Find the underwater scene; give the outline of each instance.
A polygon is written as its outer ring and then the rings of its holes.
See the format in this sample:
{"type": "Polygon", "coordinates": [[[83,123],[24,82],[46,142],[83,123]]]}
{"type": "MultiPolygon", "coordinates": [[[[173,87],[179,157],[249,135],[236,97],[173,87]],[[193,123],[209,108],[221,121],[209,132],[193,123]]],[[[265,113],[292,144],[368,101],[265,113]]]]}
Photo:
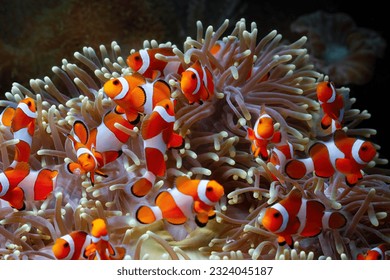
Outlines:
{"type": "Polygon", "coordinates": [[[387,36],[373,8],[352,14],[341,4],[331,0],[323,8],[305,1],[287,4],[282,9],[271,2],[253,3],[246,1],[142,1],[71,1],[6,1],[2,0],[0,16],[0,260],[357,260],[384,260],[390,258],[390,169],[388,163],[390,148],[386,141],[386,102],[381,100],[389,78],[387,36]]]}

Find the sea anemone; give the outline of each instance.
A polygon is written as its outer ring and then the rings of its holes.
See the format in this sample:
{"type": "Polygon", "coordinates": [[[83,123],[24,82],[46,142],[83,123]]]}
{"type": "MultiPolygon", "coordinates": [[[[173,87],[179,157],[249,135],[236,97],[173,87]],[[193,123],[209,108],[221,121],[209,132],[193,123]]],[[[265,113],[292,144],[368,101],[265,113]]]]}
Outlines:
{"type": "Polygon", "coordinates": [[[386,46],[386,42],[377,31],[366,28],[357,26],[352,18],[348,14],[342,13],[329,13],[322,11],[316,11],[314,13],[303,15],[291,23],[291,30],[297,33],[308,37],[308,51],[317,70],[331,77],[334,82],[338,85],[363,85],[370,81],[374,72],[376,60],[383,57],[386,46]]]}
{"type": "MultiPolygon", "coordinates": [[[[147,168],[139,123],[133,130],[118,126],[130,138],[121,148],[122,155],[102,168],[106,177],[96,176],[93,186],[88,175],[69,174],[66,169],[67,163],[77,160],[68,136],[76,120],[81,120],[91,129],[100,124],[106,112],[116,107],[115,101],[106,96],[103,87],[106,81],[134,73],[126,63],[126,57],[135,50],[123,51],[115,41],[109,49],[101,45],[98,52],[88,46],[75,53],[76,64],[63,59],[61,67],[52,67],[55,78],[31,79],[29,89],[15,82],[0,105],[15,107],[25,96],[36,100],[37,117],[30,157],[30,169],[50,168],[59,172],[51,195],[44,201],[27,201],[25,210],[18,211],[10,207],[3,200],[0,212],[0,256],[4,259],[53,259],[52,246],[57,239],[76,230],[90,232],[92,221],[101,217],[107,224],[110,241],[114,246],[119,245],[126,249],[125,259],[353,259],[359,248],[367,248],[381,242],[390,243],[387,212],[390,207],[389,177],[384,170],[374,168],[374,164],[384,164],[388,161],[376,157],[364,170],[364,178],[354,187],[347,186],[340,172],[326,179],[310,174],[299,180],[293,180],[272,164],[251,155],[250,143],[246,137],[246,127],[252,127],[263,108],[275,121],[284,143],[291,143],[295,154],[304,155],[311,144],[329,137],[330,132],[321,130],[321,107],[316,98],[316,84],[329,79],[315,69],[305,48],[306,36],[290,44],[283,43],[281,35],[274,30],[259,39],[257,26],[252,22],[248,28],[244,18],[236,23],[227,36],[228,19],[215,31],[211,25],[205,30],[198,21],[196,38],[186,38],[182,49],[168,42],[160,44],[155,41],[145,41],[144,48],[172,47],[185,69],[198,59],[211,70],[215,83],[214,97],[201,104],[189,104],[180,89],[180,75],[176,73],[163,77],[172,89],[172,96],[176,101],[176,119],[174,130],[185,139],[184,148],[168,150],[165,156],[167,170],[165,176],[159,177],[150,192],[145,197],[135,197],[129,189],[147,168]],[[191,216],[184,225],[172,225],[163,220],[146,225],[139,223],[135,217],[137,207],[142,204],[153,205],[157,194],[174,186],[175,179],[181,176],[197,179],[217,180],[224,188],[224,195],[215,207],[216,217],[204,227],[198,227],[191,216]],[[265,208],[285,197],[294,188],[298,188],[308,197],[321,201],[329,210],[343,212],[349,222],[341,230],[325,230],[317,236],[308,238],[297,237],[293,249],[278,244],[276,235],[266,230],[261,222],[265,208]],[[210,51],[217,42],[223,42],[221,49],[214,55],[210,51]]],[[[350,137],[368,138],[377,131],[358,127],[361,121],[371,116],[366,112],[351,108],[355,99],[347,98],[343,127],[350,137]]],[[[1,126],[1,170],[6,170],[13,158],[15,142],[7,127],[1,126]]],[[[336,90],[347,97],[348,89],[343,87],[336,90]]],[[[163,61],[170,57],[159,56],[163,61]]]]}

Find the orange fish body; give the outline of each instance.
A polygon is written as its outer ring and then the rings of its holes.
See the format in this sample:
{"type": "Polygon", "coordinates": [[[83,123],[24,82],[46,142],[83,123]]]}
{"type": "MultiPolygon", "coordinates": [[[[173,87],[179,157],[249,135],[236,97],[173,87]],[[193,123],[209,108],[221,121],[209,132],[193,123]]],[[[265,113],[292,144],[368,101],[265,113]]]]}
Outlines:
{"type": "Polygon", "coordinates": [[[21,189],[19,185],[23,180],[29,173],[29,167],[27,163],[21,163],[16,164],[15,168],[7,168],[4,172],[0,173],[0,198],[7,201],[10,205],[10,206],[19,210],[23,210],[25,207],[23,190],[21,189]]]}
{"type": "Polygon", "coordinates": [[[182,74],[180,83],[182,92],[189,102],[191,104],[197,102],[201,104],[205,101],[209,100],[214,94],[214,79],[212,74],[209,69],[205,66],[201,65],[198,59],[193,65],[185,70],[182,74]]]}
{"type": "Polygon", "coordinates": [[[173,53],[173,48],[169,47],[165,48],[157,48],[145,50],[143,49],[128,56],[126,60],[127,64],[132,70],[137,72],[144,76],[145,78],[149,78],[153,80],[160,77],[164,77],[172,73],[182,74],[183,68],[179,59],[176,60],[166,61],[155,58],[156,54],[160,54],[172,58],[177,57],[177,55],[173,53]]]}
{"type": "Polygon", "coordinates": [[[365,254],[361,253],[357,255],[357,260],[386,260],[386,251],[389,250],[390,246],[387,244],[382,243],[375,247],[367,251],[365,254]]]}
{"type": "Polygon", "coordinates": [[[91,236],[86,233],[87,232],[81,231],[74,231],[57,239],[52,247],[53,253],[56,259],[61,260],[74,260],[85,259],[89,258],[85,254],[85,250],[87,246],[91,244],[91,236]]]}
{"type": "Polygon", "coordinates": [[[293,189],[286,198],[266,209],[262,222],[263,226],[268,230],[278,235],[278,243],[282,246],[286,244],[293,248],[293,242],[292,235],[298,235],[302,237],[313,237],[321,233],[324,228],[338,229],[344,226],[346,222],[346,220],[344,216],[338,212],[326,212],[324,206],[320,201],[314,200],[308,200],[303,198],[301,192],[297,189],[293,189]]]}
{"type": "Polygon", "coordinates": [[[132,194],[138,197],[146,195],[152,187],[157,176],[165,176],[166,166],[164,157],[167,149],[172,148],[181,148],[184,144],[184,139],[178,134],[174,133],[173,126],[175,121],[174,102],[170,99],[165,99],[157,104],[152,112],[148,117],[144,119],[141,128],[141,134],[144,141],[144,147],[147,171],[144,176],[133,185],[131,190],[132,194]]]}
{"type": "Polygon", "coordinates": [[[321,125],[323,129],[327,129],[328,127],[332,125],[332,120],[336,121],[337,125],[336,126],[337,128],[341,128],[341,124],[344,116],[344,100],[342,95],[338,94],[333,83],[325,81],[318,83],[317,88],[317,97],[324,113],[324,115],[321,121],[321,125]]]}
{"type": "Polygon", "coordinates": [[[14,137],[14,139],[18,139],[19,141],[15,146],[15,151],[14,160],[10,166],[13,167],[19,162],[29,162],[29,159],[31,151],[32,138],[35,130],[35,120],[37,116],[36,111],[36,107],[34,99],[27,97],[20,101],[15,109],[9,107],[5,109],[2,113],[1,118],[1,123],[6,126],[9,126],[14,137]]]}
{"type": "Polygon", "coordinates": [[[170,86],[164,81],[159,79],[151,82],[147,80],[138,73],[134,73],[134,74],[109,80],[104,85],[104,91],[120,108],[116,111],[124,111],[129,122],[134,125],[138,123],[142,114],[150,114],[157,103],[165,99],[170,98],[171,94],[170,86]]]}
{"type": "Polygon", "coordinates": [[[87,246],[85,250],[85,255],[89,258],[87,259],[102,260],[123,259],[125,252],[124,248],[118,247],[119,250],[113,247],[109,241],[109,236],[106,224],[104,220],[100,218],[93,220],[92,224],[91,233],[91,243],[87,246]]]}
{"type": "Polygon", "coordinates": [[[268,160],[269,158],[268,145],[272,143],[279,143],[281,140],[281,135],[279,131],[274,131],[274,122],[270,115],[263,112],[257,120],[253,129],[249,127],[247,129],[247,137],[251,142],[251,150],[254,156],[257,157],[260,155],[263,160],[268,160]]]}
{"type": "Polygon", "coordinates": [[[160,192],[156,198],[155,202],[156,206],[142,206],[137,209],[136,215],[138,222],[145,224],[149,224],[159,220],[164,219],[170,223],[176,225],[182,224],[195,215],[195,223],[200,227],[205,227],[209,219],[214,218],[215,214],[214,209],[215,204],[217,203],[224,194],[224,189],[220,184],[213,180],[192,180],[184,176],[176,178],[175,187],[166,191],[160,192]]]}
{"type": "Polygon", "coordinates": [[[38,170],[30,170],[29,174],[19,183],[19,187],[23,190],[24,194],[24,199],[28,201],[38,201],[45,200],[52,192],[55,188],[58,171],[45,168],[38,170]]]}
{"type": "Polygon", "coordinates": [[[327,178],[331,177],[337,171],[345,175],[346,177],[346,183],[350,186],[354,186],[362,177],[361,170],[376,156],[376,149],[370,142],[348,136],[341,130],[337,130],[334,134],[333,139],[326,142],[318,142],[312,145],[309,150],[309,158],[301,159],[293,159],[287,162],[285,166],[285,171],[288,176],[293,179],[301,179],[307,174],[314,171],[316,176],[327,178]]]}

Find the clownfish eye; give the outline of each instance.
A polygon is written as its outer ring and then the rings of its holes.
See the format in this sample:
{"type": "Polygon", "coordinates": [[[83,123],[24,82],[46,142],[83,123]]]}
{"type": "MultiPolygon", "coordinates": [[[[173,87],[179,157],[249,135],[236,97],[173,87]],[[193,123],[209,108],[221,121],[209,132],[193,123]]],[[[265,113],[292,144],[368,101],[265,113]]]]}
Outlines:
{"type": "Polygon", "coordinates": [[[213,191],[213,188],[210,186],[206,188],[206,192],[210,192],[213,191]]]}
{"type": "Polygon", "coordinates": [[[280,216],[280,214],[281,213],[277,212],[273,214],[274,219],[275,218],[279,218],[280,216]]]}
{"type": "Polygon", "coordinates": [[[327,85],[329,87],[331,87],[331,82],[328,82],[327,85]]]}
{"type": "Polygon", "coordinates": [[[169,105],[167,103],[165,106],[165,109],[169,110],[167,109],[169,109],[169,105]]]}
{"type": "Polygon", "coordinates": [[[193,73],[191,76],[192,79],[196,79],[196,75],[193,73]]]}
{"type": "Polygon", "coordinates": [[[68,248],[69,247],[69,243],[65,243],[64,246],[64,248],[68,248]]]}
{"type": "Polygon", "coordinates": [[[88,153],[87,158],[90,159],[91,157],[90,153],[89,155],[88,153]]]}
{"type": "Polygon", "coordinates": [[[119,80],[117,79],[116,78],[113,82],[113,86],[114,85],[116,86],[120,84],[119,80]]]}
{"type": "Polygon", "coordinates": [[[142,58],[138,55],[133,58],[137,61],[140,61],[141,59],[142,58]]]}
{"type": "Polygon", "coordinates": [[[29,108],[32,104],[30,100],[28,101],[26,102],[28,103],[26,103],[29,108]]]}

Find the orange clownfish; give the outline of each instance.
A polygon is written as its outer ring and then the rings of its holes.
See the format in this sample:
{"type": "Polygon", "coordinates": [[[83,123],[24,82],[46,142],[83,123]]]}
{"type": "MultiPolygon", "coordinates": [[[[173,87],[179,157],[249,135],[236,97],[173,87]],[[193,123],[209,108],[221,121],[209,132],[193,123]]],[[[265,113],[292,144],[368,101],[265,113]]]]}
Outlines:
{"type": "Polygon", "coordinates": [[[139,74],[135,73],[134,74],[109,80],[104,85],[104,92],[120,107],[115,110],[125,113],[128,121],[135,125],[140,121],[141,114],[150,114],[157,103],[163,100],[171,97],[171,87],[163,80],[158,79],[151,82],[147,80],[139,74]]]}
{"type": "Polygon", "coordinates": [[[164,219],[170,223],[176,225],[182,224],[195,215],[195,222],[200,227],[206,226],[208,220],[214,218],[215,216],[214,206],[224,194],[224,187],[214,180],[192,180],[185,176],[176,178],[175,187],[166,191],[163,191],[158,194],[155,200],[155,206],[148,206],[144,205],[138,208],[136,212],[136,217],[139,222],[145,224],[149,224],[159,220],[164,219]]]}
{"type": "Polygon", "coordinates": [[[68,137],[72,142],[73,147],[76,152],[77,162],[72,162],[67,165],[67,170],[74,174],[79,174],[90,173],[92,185],[94,182],[94,175],[95,173],[105,177],[107,176],[99,169],[105,165],[117,159],[122,154],[121,147],[127,142],[130,137],[130,135],[124,132],[115,126],[115,124],[119,124],[130,130],[131,130],[135,127],[126,119],[125,115],[118,112],[115,108],[105,114],[101,123],[98,127],[94,128],[90,131],[89,130],[85,123],[80,120],[76,120],[73,125],[73,135],[68,135],[68,137]]]}
{"type": "Polygon", "coordinates": [[[350,186],[354,186],[363,177],[362,170],[376,155],[376,150],[372,143],[368,141],[364,141],[353,137],[348,137],[343,130],[337,130],[334,134],[332,139],[326,142],[317,142],[310,147],[309,152],[309,158],[301,159],[293,159],[287,162],[285,166],[285,171],[288,176],[293,179],[300,179],[309,173],[314,171],[316,176],[326,178],[330,177],[337,171],[345,175],[346,177],[346,183],[350,186]]]}
{"type": "Polygon", "coordinates": [[[10,128],[10,130],[13,134],[14,139],[18,139],[19,141],[15,146],[15,152],[14,159],[10,166],[13,167],[19,162],[29,162],[29,159],[31,151],[32,138],[34,133],[35,127],[35,120],[37,116],[36,111],[36,107],[34,99],[27,97],[18,103],[17,108],[8,107],[4,109],[0,116],[0,124],[10,128]]]}
{"type": "Polygon", "coordinates": [[[85,254],[89,260],[120,260],[124,258],[126,250],[122,247],[113,247],[109,241],[109,236],[106,223],[103,219],[99,218],[92,221],[91,234],[91,242],[85,249],[85,254]]]}
{"type": "Polygon", "coordinates": [[[145,78],[149,78],[153,80],[160,77],[164,77],[169,74],[174,73],[181,74],[184,70],[179,59],[175,60],[166,61],[155,58],[156,54],[160,54],[172,58],[174,58],[178,56],[173,52],[173,48],[169,47],[165,47],[161,48],[147,49],[149,50],[142,49],[128,56],[126,60],[127,64],[132,70],[137,72],[144,76],[145,78]]]}
{"type": "Polygon", "coordinates": [[[84,231],[74,231],[57,239],[52,247],[53,253],[56,259],[61,260],[70,260],[89,259],[85,252],[86,247],[91,244],[92,239],[90,235],[84,231]]]}
{"type": "Polygon", "coordinates": [[[214,94],[214,81],[213,75],[209,69],[205,66],[201,65],[200,61],[198,59],[193,65],[185,70],[182,74],[180,83],[181,89],[185,97],[186,97],[190,104],[197,102],[201,104],[205,101],[209,100],[214,94]]]}
{"type": "Polygon", "coordinates": [[[251,142],[251,150],[254,156],[257,157],[260,155],[263,160],[268,160],[269,157],[268,146],[271,143],[279,143],[281,140],[281,134],[279,131],[275,131],[274,126],[274,121],[271,116],[264,112],[262,112],[256,122],[253,129],[249,127],[247,129],[247,137],[251,142]]]}
{"type": "Polygon", "coordinates": [[[336,121],[336,126],[338,129],[341,128],[341,124],[343,120],[344,114],[344,100],[342,95],[337,93],[335,86],[332,82],[325,81],[318,83],[317,88],[317,97],[320,104],[324,113],[324,115],[321,121],[321,128],[326,129],[332,125],[332,120],[336,121]]]}
{"type": "Polygon", "coordinates": [[[92,186],[94,184],[94,177],[95,173],[102,176],[106,177],[106,175],[98,169],[98,162],[95,155],[95,147],[91,145],[92,146],[91,150],[87,145],[89,136],[88,133],[81,133],[84,132],[88,132],[88,129],[82,121],[76,120],[73,125],[73,130],[76,137],[70,134],[66,135],[72,142],[73,147],[76,152],[77,162],[69,162],[66,166],[66,170],[73,174],[77,174],[79,175],[89,173],[92,186]]]}
{"type": "Polygon", "coordinates": [[[386,251],[390,249],[390,246],[387,244],[382,243],[375,247],[367,251],[365,254],[361,253],[357,255],[357,260],[385,260],[386,258],[386,251]]]}
{"type": "Polygon", "coordinates": [[[182,148],[184,145],[184,139],[173,131],[174,121],[175,123],[174,100],[172,99],[165,99],[156,105],[152,113],[143,120],[141,128],[141,133],[144,143],[145,157],[147,170],[144,176],[136,182],[131,188],[132,194],[138,197],[145,196],[152,187],[157,176],[165,176],[166,166],[164,156],[168,148],[182,148]]]}
{"type": "Polygon", "coordinates": [[[338,229],[343,227],[346,223],[346,218],[340,212],[331,212],[325,211],[325,207],[320,201],[314,200],[310,200],[303,198],[301,192],[297,189],[293,189],[288,195],[288,196],[279,202],[267,208],[264,214],[262,221],[263,226],[268,230],[278,235],[278,242],[280,246],[287,245],[293,248],[293,242],[292,235],[298,235],[302,237],[313,237],[319,235],[323,229],[338,229]]]}

